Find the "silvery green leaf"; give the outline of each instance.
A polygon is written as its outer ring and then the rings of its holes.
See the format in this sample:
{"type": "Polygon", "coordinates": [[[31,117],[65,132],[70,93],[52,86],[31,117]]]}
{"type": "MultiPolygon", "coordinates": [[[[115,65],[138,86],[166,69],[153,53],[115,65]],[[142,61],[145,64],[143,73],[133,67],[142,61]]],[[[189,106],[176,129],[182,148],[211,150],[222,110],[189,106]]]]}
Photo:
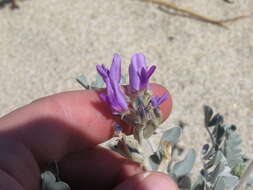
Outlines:
{"type": "Polygon", "coordinates": [[[181,161],[176,163],[173,168],[173,173],[178,177],[186,175],[190,173],[192,169],[196,158],[196,154],[194,149],[190,149],[185,158],[181,161]]]}
{"type": "Polygon", "coordinates": [[[225,156],[224,156],[223,152],[219,151],[217,151],[217,153],[215,157],[215,165],[219,164],[220,163],[225,166],[226,164],[227,166],[227,161],[225,156]]]}
{"type": "Polygon", "coordinates": [[[158,168],[161,162],[161,158],[162,159],[160,155],[159,156],[159,152],[156,152],[152,154],[149,158],[150,164],[153,171],[157,171],[158,168]]]}
{"type": "Polygon", "coordinates": [[[214,135],[215,139],[214,137],[215,140],[215,143],[218,145],[220,145],[223,141],[225,134],[225,129],[221,126],[219,125],[214,128],[215,133],[214,135]]]}
{"type": "Polygon", "coordinates": [[[246,182],[246,185],[252,187],[253,189],[253,176],[251,176],[249,177],[248,178],[246,182]]]}
{"type": "Polygon", "coordinates": [[[216,154],[214,165],[212,166],[215,166],[213,170],[209,173],[208,177],[208,181],[211,181],[209,182],[214,183],[217,178],[220,174],[221,173],[222,173],[227,166],[227,163],[225,158],[222,152],[220,151],[218,151],[217,156],[216,154]]]}
{"type": "Polygon", "coordinates": [[[196,181],[191,187],[190,190],[203,190],[204,188],[204,181],[202,176],[199,176],[196,181]]]}
{"type": "Polygon", "coordinates": [[[211,107],[207,105],[204,105],[203,109],[204,109],[205,124],[206,128],[207,127],[211,118],[213,114],[213,111],[211,107]]]}
{"type": "Polygon", "coordinates": [[[56,179],[54,175],[51,171],[46,171],[41,174],[41,181],[42,179],[41,188],[43,190],[70,190],[70,188],[66,183],[59,181],[60,182],[56,182],[56,179]]]}
{"type": "Polygon", "coordinates": [[[204,160],[211,160],[216,154],[215,148],[211,147],[213,148],[209,149],[209,150],[203,157],[204,160]]]}
{"type": "Polygon", "coordinates": [[[56,179],[54,175],[51,171],[46,171],[42,173],[41,176],[41,177],[43,184],[47,185],[54,184],[56,181],[56,179]]]}
{"type": "Polygon", "coordinates": [[[89,89],[90,87],[88,82],[85,76],[83,75],[79,76],[76,78],[76,81],[86,89],[89,89]]]}
{"type": "Polygon", "coordinates": [[[228,164],[231,168],[235,168],[238,164],[243,163],[243,158],[241,154],[240,143],[241,145],[241,140],[239,135],[232,131],[231,130],[228,134],[227,140],[225,144],[225,155],[227,158],[228,164]]]}
{"type": "Polygon", "coordinates": [[[210,172],[208,176],[208,181],[212,183],[214,183],[217,179],[221,171],[222,172],[223,171],[225,167],[221,163],[217,165],[216,165],[213,171],[210,172]]]}
{"type": "Polygon", "coordinates": [[[161,141],[168,141],[174,144],[177,144],[179,140],[180,134],[181,136],[181,130],[183,130],[179,127],[175,127],[170,129],[166,131],[165,131],[161,139],[161,141]]]}
{"type": "Polygon", "coordinates": [[[217,181],[214,187],[214,190],[225,190],[226,186],[224,181],[222,177],[219,177],[217,180],[217,181]]]}
{"type": "Polygon", "coordinates": [[[204,168],[207,170],[215,165],[217,165],[218,164],[221,157],[221,153],[219,150],[218,152],[213,148],[212,147],[210,151],[209,149],[209,152],[202,158],[205,160],[204,164],[204,168]]]}
{"type": "Polygon", "coordinates": [[[208,126],[208,127],[218,125],[224,122],[222,121],[224,120],[222,115],[221,115],[218,113],[214,115],[213,118],[209,121],[208,126]]]}
{"type": "Polygon", "coordinates": [[[97,88],[103,88],[104,86],[104,82],[101,76],[97,74],[96,76],[96,80],[91,83],[91,88],[94,88],[92,89],[97,88]]]}
{"type": "Polygon", "coordinates": [[[237,186],[239,182],[239,178],[230,174],[229,176],[225,176],[223,177],[225,184],[226,188],[229,189],[233,189],[237,186]]]}

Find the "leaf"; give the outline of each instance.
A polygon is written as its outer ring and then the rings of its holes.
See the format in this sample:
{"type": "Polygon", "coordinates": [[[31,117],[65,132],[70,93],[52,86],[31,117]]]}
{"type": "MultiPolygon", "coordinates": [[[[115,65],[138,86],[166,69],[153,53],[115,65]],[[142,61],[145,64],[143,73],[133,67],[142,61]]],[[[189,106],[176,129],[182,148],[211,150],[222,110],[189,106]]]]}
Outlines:
{"type": "Polygon", "coordinates": [[[248,178],[246,182],[246,185],[252,187],[253,187],[253,176],[251,176],[249,177],[248,178]]]}
{"type": "Polygon", "coordinates": [[[179,140],[180,134],[181,136],[181,130],[183,130],[179,127],[175,127],[170,129],[166,131],[165,131],[161,139],[161,143],[163,141],[168,141],[174,144],[177,144],[179,140]]]}
{"type": "Polygon", "coordinates": [[[157,171],[158,168],[161,162],[161,158],[162,159],[160,154],[158,153],[160,152],[156,152],[152,154],[149,158],[150,164],[153,171],[157,171]]]}
{"type": "Polygon", "coordinates": [[[220,145],[223,141],[225,133],[225,131],[223,127],[219,125],[217,127],[216,125],[214,132],[215,130],[214,138],[215,136],[215,143],[218,145],[220,145]]]}
{"type": "Polygon", "coordinates": [[[210,144],[205,144],[204,146],[203,144],[202,150],[202,154],[206,154],[208,151],[210,146],[208,145],[210,144]]]}
{"type": "Polygon", "coordinates": [[[54,184],[56,181],[56,179],[54,175],[51,171],[46,171],[42,173],[41,176],[42,180],[44,185],[47,186],[51,184],[54,184]]]}
{"type": "Polygon", "coordinates": [[[41,188],[43,190],[70,190],[70,187],[65,183],[61,181],[57,182],[56,183],[56,179],[55,177],[51,171],[46,171],[41,174],[41,181],[42,179],[41,188]]]}
{"type": "Polygon", "coordinates": [[[219,177],[215,185],[214,190],[225,190],[225,186],[226,188],[225,183],[222,177],[219,177]]]}
{"type": "Polygon", "coordinates": [[[219,175],[220,175],[220,173],[224,171],[224,170],[227,165],[226,159],[225,158],[222,152],[220,151],[218,151],[216,155],[213,159],[209,161],[210,163],[209,168],[215,167],[214,168],[211,172],[208,173],[208,181],[212,183],[214,183],[219,175]]]}
{"type": "Polygon", "coordinates": [[[211,107],[207,105],[204,105],[203,109],[204,109],[205,124],[206,128],[207,127],[211,118],[213,114],[213,111],[211,107]]]}
{"type": "Polygon", "coordinates": [[[227,136],[227,138],[224,149],[225,149],[225,155],[227,158],[228,164],[232,169],[236,167],[239,164],[243,163],[243,158],[241,154],[240,143],[241,145],[241,140],[240,136],[233,131],[228,131],[227,136]]]}
{"type": "Polygon", "coordinates": [[[204,181],[202,176],[199,176],[196,181],[191,187],[190,190],[203,190],[204,188],[204,181]]]}
{"type": "Polygon", "coordinates": [[[104,86],[104,82],[101,76],[97,74],[96,76],[96,80],[91,83],[91,88],[94,89],[99,88],[103,88],[104,86]]]}
{"type": "Polygon", "coordinates": [[[79,76],[76,78],[76,81],[86,89],[89,89],[90,87],[88,82],[85,76],[83,75],[79,76]]]}
{"type": "Polygon", "coordinates": [[[190,173],[192,169],[196,158],[196,154],[194,150],[195,149],[190,149],[183,161],[178,162],[174,165],[173,169],[173,173],[178,177],[186,175],[190,173]]]}
{"type": "Polygon", "coordinates": [[[216,114],[215,114],[213,118],[209,121],[208,126],[207,124],[208,127],[222,124],[224,119],[223,120],[223,116],[218,113],[216,114]]]}
{"type": "Polygon", "coordinates": [[[225,176],[223,177],[225,184],[226,188],[229,189],[233,189],[237,186],[239,182],[239,178],[230,174],[229,176],[225,176]]]}

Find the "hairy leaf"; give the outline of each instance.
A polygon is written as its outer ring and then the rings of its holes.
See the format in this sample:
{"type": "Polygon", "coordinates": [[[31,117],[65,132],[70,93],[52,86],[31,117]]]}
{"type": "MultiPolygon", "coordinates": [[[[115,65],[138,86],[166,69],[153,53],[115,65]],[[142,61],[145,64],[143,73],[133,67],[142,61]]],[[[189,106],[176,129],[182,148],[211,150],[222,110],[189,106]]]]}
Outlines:
{"type": "Polygon", "coordinates": [[[55,177],[51,171],[46,171],[42,173],[41,176],[42,181],[41,185],[41,189],[44,190],[70,190],[70,187],[65,183],[60,181],[56,182],[56,178],[55,177]]]}
{"type": "Polygon", "coordinates": [[[76,81],[86,89],[89,89],[90,87],[88,82],[85,76],[83,75],[82,75],[78,77],[77,76],[76,81]]]}
{"type": "Polygon", "coordinates": [[[194,149],[190,149],[185,158],[181,161],[175,164],[173,168],[173,173],[178,177],[186,175],[190,173],[192,169],[196,158],[196,154],[194,149]]]}
{"type": "Polygon", "coordinates": [[[161,139],[161,141],[168,141],[174,144],[177,144],[179,140],[180,134],[181,136],[181,130],[183,130],[179,127],[175,127],[170,129],[169,129],[166,131],[164,133],[161,139]]]}
{"type": "Polygon", "coordinates": [[[104,86],[104,82],[101,76],[97,74],[96,76],[96,80],[91,83],[91,88],[95,89],[96,88],[103,88],[104,86]]]}
{"type": "Polygon", "coordinates": [[[211,118],[213,114],[213,111],[211,107],[207,105],[204,105],[203,109],[204,109],[205,124],[206,128],[207,127],[211,118]]]}
{"type": "Polygon", "coordinates": [[[241,145],[241,140],[239,136],[239,135],[232,131],[229,131],[228,135],[227,136],[227,140],[224,146],[225,151],[225,155],[227,158],[228,164],[232,169],[236,167],[239,164],[243,163],[243,158],[241,154],[240,143],[241,145]]]}
{"type": "Polygon", "coordinates": [[[152,168],[153,171],[157,171],[158,168],[161,162],[161,158],[162,160],[160,153],[158,152],[156,152],[152,154],[149,158],[150,164],[152,168]]]}

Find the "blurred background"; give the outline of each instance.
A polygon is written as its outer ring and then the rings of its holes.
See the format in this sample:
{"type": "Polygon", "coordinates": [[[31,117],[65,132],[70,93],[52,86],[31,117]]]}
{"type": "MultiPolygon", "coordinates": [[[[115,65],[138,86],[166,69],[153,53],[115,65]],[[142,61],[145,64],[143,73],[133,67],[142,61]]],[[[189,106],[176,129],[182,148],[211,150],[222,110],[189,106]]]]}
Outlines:
{"type": "MultiPolygon", "coordinates": [[[[124,73],[127,74],[127,69],[131,56],[137,52],[145,53],[149,65],[153,64],[158,67],[151,80],[164,85],[171,93],[173,100],[173,110],[169,119],[162,126],[166,128],[176,125],[180,120],[186,124],[182,140],[182,145],[187,148],[194,147],[200,150],[202,144],[207,141],[207,134],[203,126],[203,114],[202,106],[206,103],[225,116],[225,122],[237,125],[238,130],[243,139],[243,149],[249,156],[253,155],[253,16],[233,23],[228,31],[227,29],[191,18],[179,16],[160,9],[158,5],[136,0],[45,0],[41,1],[31,0],[25,0],[21,2],[17,1],[20,9],[10,10],[8,5],[0,9],[0,116],[41,97],[64,91],[83,89],[74,79],[83,73],[90,79],[96,75],[95,64],[101,64],[110,65],[113,53],[118,53],[122,56],[124,73]]],[[[225,19],[252,12],[253,8],[252,0],[233,0],[233,4],[227,3],[223,0],[170,0],[177,5],[216,19],[225,19]]]]}

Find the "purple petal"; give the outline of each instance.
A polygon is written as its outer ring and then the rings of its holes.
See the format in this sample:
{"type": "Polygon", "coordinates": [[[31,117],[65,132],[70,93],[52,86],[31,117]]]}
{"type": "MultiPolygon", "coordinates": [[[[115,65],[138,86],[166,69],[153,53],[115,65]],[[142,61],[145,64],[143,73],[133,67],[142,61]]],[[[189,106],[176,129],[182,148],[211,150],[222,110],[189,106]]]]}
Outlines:
{"type": "Polygon", "coordinates": [[[140,89],[142,90],[147,88],[148,82],[147,73],[145,69],[143,68],[141,71],[141,73],[139,77],[140,77],[140,89]]]}
{"type": "Polygon", "coordinates": [[[159,105],[158,101],[158,97],[157,96],[153,96],[151,99],[151,103],[154,108],[157,108],[159,105]]]}
{"type": "Polygon", "coordinates": [[[137,91],[140,89],[140,80],[139,76],[135,67],[136,65],[132,63],[131,63],[129,67],[129,81],[131,88],[132,88],[137,91]]]}
{"type": "Polygon", "coordinates": [[[152,65],[148,71],[147,74],[147,78],[149,79],[156,69],[156,66],[152,65]]]}
{"type": "Polygon", "coordinates": [[[164,93],[159,99],[159,105],[160,105],[168,99],[169,95],[168,93],[164,93]]]}
{"type": "Polygon", "coordinates": [[[106,94],[102,93],[99,94],[99,95],[102,100],[109,105],[110,105],[109,99],[108,98],[106,94]]]}
{"type": "Polygon", "coordinates": [[[117,99],[116,101],[114,90],[111,83],[111,80],[110,79],[106,81],[106,86],[107,94],[111,107],[116,110],[119,110],[120,108],[117,103],[117,99]]]}
{"type": "Polygon", "coordinates": [[[121,75],[121,59],[119,55],[118,54],[114,54],[113,60],[112,63],[110,70],[110,77],[114,80],[115,80],[119,83],[120,83],[121,75]]]}
{"type": "Polygon", "coordinates": [[[155,96],[154,95],[151,99],[151,103],[154,108],[158,108],[162,103],[168,99],[169,95],[168,93],[164,93],[161,97],[155,96]]]}
{"type": "Polygon", "coordinates": [[[96,65],[97,72],[100,74],[104,81],[107,80],[105,79],[109,77],[109,70],[103,65],[96,65]]]}
{"type": "Polygon", "coordinates": [[[116,81],[111,81],[112,83],[112,85],[114,89],[115,97],[117,101],[118,105],[121,109],[120,111],[126,111],[128,108],[128,104],[123,93],[120,88],[119,84],[116,83],[116,81]]]}
{"type": "Polygon", "coordinates": [[[146,63],[145,56],[143,54],[139,53],[133,55],[131,60],[131,64],[133,64],[137,72],[141,72],[142,68],[145,68],[146,70],[147,65],[146,67],[146,63]]]}

